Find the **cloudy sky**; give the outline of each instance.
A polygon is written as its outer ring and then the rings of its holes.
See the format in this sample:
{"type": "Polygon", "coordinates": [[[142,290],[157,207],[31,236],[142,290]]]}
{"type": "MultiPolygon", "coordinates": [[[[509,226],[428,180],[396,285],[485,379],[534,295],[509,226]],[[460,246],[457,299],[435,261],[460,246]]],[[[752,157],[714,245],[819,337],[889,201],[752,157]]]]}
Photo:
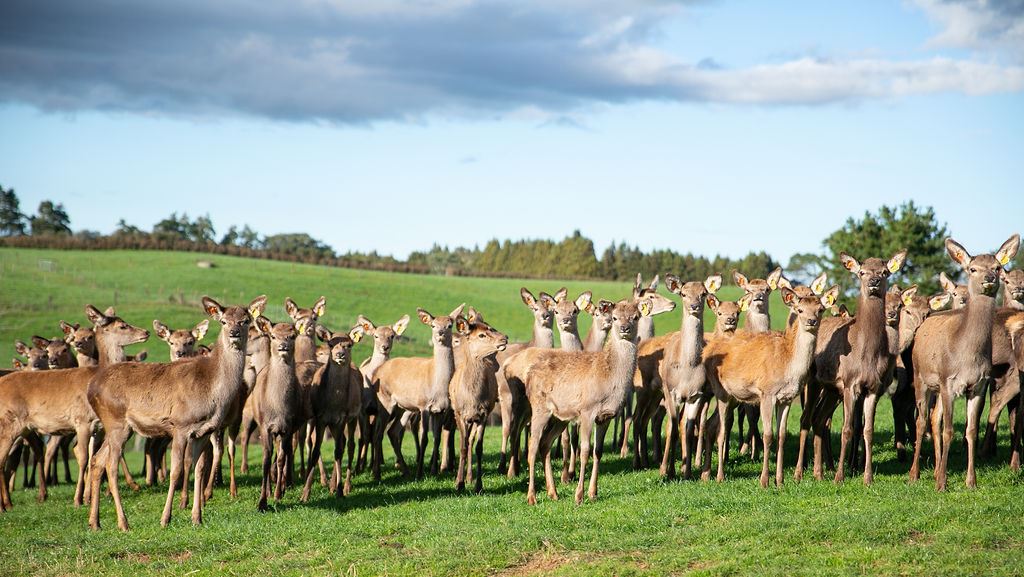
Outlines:
{"type": "Polygon", "coordinates": [[[401,256],[434,243],[472,245],[494,238],[563,237],[578,228],[602,248],[612,241],[735,257],[762,248],[784,262],[793,252],[812,251],[850,216],[910,199],[933,207],[966,247],[993,248],[1024,225],[1024,0],[692,1],[627,0],[241,1],[5,0],[0,9],[0,185],[14,187],[30,212],[43,198],[63,202],[77,227],[110,232],[120,217],[145,229],[173,211],[210,215],[219,231],[244,222],[264,233],[305,231],[341,250],[376,250],[401,256]]]}

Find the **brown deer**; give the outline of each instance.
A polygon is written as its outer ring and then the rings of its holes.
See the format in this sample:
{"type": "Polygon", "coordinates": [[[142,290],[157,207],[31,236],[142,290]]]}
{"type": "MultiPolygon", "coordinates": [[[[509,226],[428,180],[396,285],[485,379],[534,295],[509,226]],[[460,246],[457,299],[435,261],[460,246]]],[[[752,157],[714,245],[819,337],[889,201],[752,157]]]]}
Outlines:
{"type": "Polygon", "coordinates": [[[495,355],[508,345],[507,337],[486,323],[478,312],[468,320],[460,316],[456,318],[455,329],[461,343],[459,347],[462,359],[457,365],[449,384],[449,395],[460,437],[459,461],[455,484],[458,491],[463,491],[467,483],[474,483],[474,492],[482,493],[483,440],[488,417],[492,411],[497,400],[497,388],[496,373],[498,366],[495,355]],[[474,482],[472,450],[475,450],[477,471],[474,482]]]}
{"type": "MultiPolygon", "coordinates": [[[[316,359],[316,328],[318,319],[326,313],[326,298],[322,295],[310,309],[300,308],[290,296],[285,299],[285,310],[297,327],[298,321],[305,319],[305,330],[298,334],[295,345],[295,368],[301,392],[300,396],[303,413],[308,419],[305,425],[294,429],[295,443],[299,450],[300,470],[305,470],[305,447],[312,444],[310,436],[313,426],[311,420],[312,409],[309,405],[309,391],[313,377],[320,366],[316,359]]],[[[288,484],[292,483],[293,455],[289,453],[288,484]]],[[[322,463],[318,463],[322,476],[324,473],[322,463]]]]}
{"type": "MultiPolygon", "coordinates": [[[[78,464],[78,478],[74,498],[75,507],[82,505],[90,442],[98,420],[86,397],[89,382],[100,367],[79,367],[80,368],[45,371],[23,371],[5,376],[0,382],[5,394],[0,397],[0,433],[0,474],[5,474],[5,462],[11,445],[18,436],[24,434],[38,439],[38,435],[75,435],[80,439],[73,450],[78,464]]],[[[143,329],[130,325],[118,317],[105,315],[91,305],[86,305],[86,314],[95,325],[95,345],[99,353],[101,367],[121,362],[125,359],[123,347],[148,340],[149,333],[143,329]]],[[[34,447],[40,462],[46,457],[41,443],[34,447]]],[[[11,507],[10,496],[5,492],[0,509],[11,507]]],[[[117,456],[126,474],[126,480],[131,479],[127,466],[118,452],[117,456]]],[[[39,489],[40,500],[46,498],[46,488],[44,482],[39,489]]],[[[6,479],[0,479],[3,491],[7,490],[6,479]]],[[[137,488],[133,481],[128,481],[129,485],[137,488]]]]}
{"type": "Polygon", "coordinates": [[[967,395],[967,429],[968,462],[966,484],[970,488],[976,487],[975,450],[978,422],[987,382],[991,376],[993,360],[993,345],[992,332],[996,309],[995,298],[1004,267],[1017,254],[1021,238],[1016,233],[1006,241],[995,254],[970,255],[964,247],[949,237],[945,242],[947,253],[966,272],[969,295],[964,308],[929,316],[918,330],[913,353],[915,397],[918,407],[915,453],[910,475],[911,482],[919,478],[919,461],[925,420],[931,399],[937,395],[941,404],[935,408],[943,425],[942,437],[933,436],[933,442],[939,444],[938,459],[935,469],[936,489],[942,491],[946,489],[948,456],[953,432],[953,402],[958,397],[967,395]],[[955,338],[958,346],[950,347],[949,342],[955,338]]]}
{"type": "Polygon", "coordinates": [[[195,356],[197,343],[205,336],[209,326],[209,320],[205,319],[199,323],[191,330],[185,329],[173,330],[158,320],[153,320],[153,325],[156,336],[168,344],[170,351],[170,360],[174,361],[195,356]]]}
{"type": "Polygon", "coordinates": [[[295,362],[316,361],[316,329],[318,319],[326,313],[326,297],[321,296],[310,309],[301,308],[289,297],[285,299],[285,309],[292,321],[297,324],[300,320],[307,320],[304,324],[305,330],[297,336],[295,344],[295,362]]]}
{"type": "Polygon", "coordinates": [[[132,429],[144,436],[172,436],[171,468],[167,498],[161,518],[161,526],[169,524],[175,487],[181,475],[186,443],[191,437],[193,460],[196,464],[192,516],[193,523],[200,524],[203,499],[202,484],[205,461],[197,458],[208,441],[208,436],[223,425],[227,411],[245,388],[243,376],[248,328],[266,304],[266,296],[261,296],[251,302],[248,308],[236,306],[224,307],[210,297],[202,297],[205,312],[222,326],[213,354],[185,362],[167,363],[125,363],[99,368],[88,386],[88,400],[106,430],[106,439],[92,462],[90,527],[99,529],[102,470],[106,473],[117,513],[119,529],[128,530],[128,524],[117,487],[116,461],[132,429]],[[162,394],[152,395],[158,389],[162,394]]]}
{"type": "Polygon", "coordinates": [[[665,343],[664,356],[658,367],[670,429],[666,441],[661,468],[662,476],[669,478],[675,477],[675,443],[680,443],[683,477],[689,479],[692,471],[692,451],[696,448],[698,419],[709,394],[705,386],[706,380],[704,365],[701,359],[704,342],[703,318],[706,297],[720,289],[722,278],[719,274],[710,276],[703,282],[691,282],[683,283],[673,275],[666,275],[666,289],[681,296],[683,311],[681,330],[665,343]]]}
{"type": "MultiPolygon", "coordinates": [[[[271,483],[275,482],[274,499],[279,502],[286,486],[288,457],[293,449],[292,438],[296,429],[301,423],[301,400],[298,380],[296,375],[294,357],[297,335],[304,331],[307,318],[302,318],[293,325],[289,323],[272,324],[264,317],[256,317],[256,325],[260,331],[269,337],[269,362],[266,369],[258,374],[256,384],[251,396],[253,415],[259,429],[263,450],[263,471],[258,510],[262,512],[267,510],[267,503],[271,490],[271,483]],[[274,462],[275,444],[279,444],[276,463],[274,462]]],[[[315,469],[311,465],[310,474],[315,469]]]]}
{"type": "MultiPolygon", "coordinates": [[[[851,319],[827,318],[821,323],[815,356],[814,390],[820,393],[816,398],[809,391],[805,407],[812,407],[815,458],[814,473],[816,480],[823,477],[823,460],[822,451],[830,420],[840,400],[845,407],[839,459],[834,482],[842,482],[845,478],[845,462],[859,414],[863,416],[863,435],[865,447],[863,482],[869,485],[873,479],[872,446],[877,398],[891,381],[895,365],[895,356],[890,348],[885,319],[885,296],[888,290],[888,277],[902,269],[907,253],[905,249],[897,252],[887,261],[877,258],[868,258],[862,263],[844,252],[840,252],[840,260],[844,267],[859,279],[860,289],[856,316],[851,319]]],[[[802,425],[801,436],[807,437],[802,425]]],[[[797,479],[802,473],[798,465],[797,479]]]]}
{"type": "Polygon", "coordinates": [[[605,341],[611,329],[612,323],[610,309],[598,306],[598,303],[590,302],[584,310],[593,317],[590,329],[584,343],[584,350],[592,352],[600,351],[604,347],[605,341]],[[603,310],[609,312],[601,312],[603,310]]]}
{"type": "MultiPolygon", "coordinates": [[[[718,402],[716,412],[726,413],[732,405],[739,403],[759,405],[763,427],[763,441],[761,487],[766,488],[769,482],[769,458],[774,438],[778,438],[776,469],[776,484],[781,487],[783,482],[784,448],[787,418],[792,401],[798,397],[807,380],[814,354],[820,319],[825,309],[833,304],[838,294],[838,287],[831,288],[822,296],[799,297],[793,290],[783,287],[781,291],[783,301],[797,317],[785,333],[742,331],[730,337],[714,338],[703,350],[703,364],[706,368],[706,374],[718,402]],[[772,419],[776,410],[780,411],[778,420],[772,419]]],[[[717,481],[724,481],[726,427],[717,427],[718,462],[717,481]]],[[[705,443],[703,478],[709,478],[711,462],[711,443],[705,443]]]]}
{"type": "Polygon", "coordinates": [[[552,349],[553,345],[554,298],[542,291],[537,298],[523,286],[520,291],[521,299],[533,315],[532,338],[528,343],[511,343],[502,351],[497,354],[496,358],[501,368],[497,371],[498,401],[501,413],[502,431],[502,439],[500,451],[499,471],[505,471],[509,479],[518,476],[521,462],[521,434],[529,418],[529,405],[522,382],[517,376],[511,382],[507,379],[505,369],[507,360],[517,353],[529,348],[552,349]]]}
{"type": "MultiPolygon", "coordinates": [[[[370,418],[377,419],[377,394],[373,384],[373,376],[376,371],[390,356],[394,340],[402,335],[408,326],[410,319],[409,315],[404,315],[393,324],[376,326],[365,316],[359,315],[357,322],[365,333],[373,336],[373,351],[370,357],[362,362],[359,369],[363,377],[362,398],[362,410],[360,418],[360,432],[359,451],[356,468],[357,473],[363,469],[368,455],[372,450],[373,429],[370,418]]],[[[388,431],[393,446],[401,442],[399,436],[393,435],[388,431]]]]}
{"type": "MultiPolygon", "coordinates": [[[[55,485],[59,482],[56,466],[56,458],[62,453],[65,477],[65,482],[70,483],[72,479],[69,460],[70,446],[73,437],[65,435],[50,435],[46,443],[46,453],[44,457],[45,469],[48,484],[55,485]]],[[[45,349],[47,356],[47,368],[52,369],[65,369],[78,367],[77,361],[69,344],[64,339],[48,339],[33,335],[32,340],[35,347],[45,349]]]]}
{"type": "Polygon", "coordinates": [[[380,466],[383,460],[381,445],[385,431],[407,411],[420,413],[421,434],[417,446],[417,478],[422,478],[425,457],[428,428],[434,439],[430,465],[431,474],[437,475],[442,414],[451,407],[448,397],[448,385],[455,368],[452,347],[452,330],[455,318],[460,315],[465,303],[454,309],[451,314],[435,317],[423,309],[416,309],[421,322],[431,327],[431,340],[433,347],[433,356],[429,358],[391,358],[380,366],[374,374],[374,381],[377,387],[380,412],[375,425],[373,470],[374,480],[380,480],[380,466]]]}
{"type": "Polygon", "coordinates": [[[951,280],[946,276],[945,272],[941,272],[939,279],[942,287],[951,297],[950,305],[952,310],[958,310],[964,308],[967,304],[969,296],[969,290],[967,285],[958,285],[951,280]]]}
{"type": "Polygon", "coordinates": [[[95,344],[95,331],[90,327],[83,327],[77,323],[71,324],[61,320],[60,325],[64,334],[64,339],[74,350],[76,357],[76,361],[79,367],[94,366],[98,365],[98,354],[95,344]]]}
{"type": "MultiPolygon", "coordinates": [[[[591,290],[580,294],[575,301],[570,301],[567,297],[567,288],[563,287],[553,295],[555,303],[554,309],[555,321],[559,330],[561,350],[570,351],[580,351],[584,350],[578,331],[578,313],[591,303],[592,297],[591,290]]],[[[575,475],[575,468],[576,454],[578,445],[577,432],[571,425],[566,428],[561,437],[561,448],[563,459],[563,466],[561,478],[563,483],[569,482],[575,475]]]]}
{"type": "Polygon", "coordinates": [[[336,497],[347,496],[351,490],[351,478],[355,446],[355,434],[363,406],[363,375],[351,362],[351,348],[363,337],[364,331],[362,324],[358,324],[347,333],[333,333],[321,325],[317,329],[317,337],[330,348],[329,361],[320,368],[314,377],[311,391],[314,425],[315,423],[314,444],[310,453],[310,464],[301,498],[303,502],[308,500],[315,470],[312,464],[319,462],[321,446],[325,430],[329,428],[335,441],[333,472],[330,485],[336,497]],[[348,463],[345,475],[342,481],[340,464],[347,441],[348,463]]]}
{"type": "Polygon", "coordinates": [[[596,499],[599,463],[603,452],[603,441],[608,425],[624,404],[633,380],[637,356],[636,336],[639,318],[649,314],[651,308],[648,300],[636,303],[624,299],[614,305],[612,339],[601,352],[578,352],[546,350],[525,351],[518,354],[533,358],[523,377],[532,412],[528,457],[529,473],[528,504],[536,504],[535,473],[536,459],[543,457],[548,496],[554,501],[557,497],[551,465],[550,446],[569,422],[576,421],[580,427],[580,473],[575,496],[576,504],[582,503],[586,478],[585,472],[591,444],[591,433],[596,425],[596,448],[588,495],[591,500],[596,499]]]}
{"type": "Polygon", "coordinates": [[[638,341],[642,342],[654,337],[655,333],[654,322],[654,316],[673,311],[675,307],[674,301],[658,293],[660,275],[655,275],[650,284],[645,287],[639,272],[633,290],[633,302],[639,302],[647,299],[650,303],[651,311],[648,316],[641,316],[638,328],[638,341]]]}
{"type": "Polygon", "coordinates": [[[27,361],[24,365],[25,370],[32,371],[40,371],[49,369],[49,358],[48,353],[45,347],[39,347],[34,344],[31,346],[20,340],[15,342],[15,351],[21,356],[26,357],[27,361]]]}

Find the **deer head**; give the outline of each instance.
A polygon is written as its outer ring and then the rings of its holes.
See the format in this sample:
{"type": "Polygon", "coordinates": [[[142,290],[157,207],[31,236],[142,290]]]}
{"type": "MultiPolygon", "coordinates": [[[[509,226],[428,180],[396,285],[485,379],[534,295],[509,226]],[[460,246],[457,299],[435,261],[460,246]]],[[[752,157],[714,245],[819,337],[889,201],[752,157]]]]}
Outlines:
{"type": "Polygon", "coordinates": [[[647,298],[651,305],[651,316],[673,311],[676,303],[672,300],[659,294],[657,290],[660,276],[656,275],[648,286],[643,286],[641,274],[638,272],[636,282],[633,289],[633,299],[635,303],[647,298]]]}
{"type": "Polygon", "coordinates": [[[1004,286],[1004,304],[1009,304],[1005,301],[1010,300],[1015,301],[1020,304],[1024,305],[1024,269],[1015,269],[1002,274],[1002,279],[1004,286]]]}
{"type": "Polygon", "coordinates": [[[364,333],[372,335],[373,341],[374,353],[387,357],[390,353],[395,339],[403,334],[408,326],[410,319],[409,315],[405,315],[392,325],[375,326],[367,317],[360,315],[357,319],[357,323],[362,329],[364,333]]]}
{"type": "Polygon", "coordinates": [[[205,336],[209,326],[209,320],[205,319],[199,323],[191,330],[182,329],[172,330],[155,318],[153,324],[155,335],[169,345],[171,359],[175,360],[194,356],[196,344],[205,336]]]}
{"type": "Polygon", "coordinates": [[[294,300],[289,297],[285,299],[285,309],[290,318],[297,324],[299,320],[305,319],[307,322],[303,324],[304,330],[300,335],[313,338],[317,321],[325,313],[326,307],[326,296],[321,296],[312,307],[307,309],[298,307],[294,300]]]}
{"type": "Polygon", "coordinates": [[[780,287],[779,283],[782,277],[782,271],[781,267],[777,267],[764,279],[749,279],[744,275],[737,271],[733,270],[733,278],[736,283],[745,293],[750,295],[749,302],[749,307],[762,312],[767,310],[768,302],[768,298],[771,292],[780,287]]]}
{"type": "Polygon", "coordinates": [[[554,315],[560,330],[564,332],[573,333],[577,333],[577,320],[580,310],[584,309],[590,304],[592,296],[591,291],[586,291],[579,295],[575,301],[572,301],[567,298],[567,288],[563,287],[553,296],[555,304],[554,307],[554,315]]]}
{"type": "Polygon", "coordinates": [[[894,254],[888,261],[873,257],[867,259],[862,263],[845,252],[840,252],[840,260],[843,266],[858,278],[860,285],[860,291],[863,296],[870,298],[883,298],[888,288],[888,280],[889,276],[901,270],[906,260],[907,250],[903,249],[894,254]]]}
{"type": "Polygon", "coordinates": [[[539,298],[535,298],[533,294],[523,286],[520,292],[524,304],[530,309],[534,316],[536,325],[545,328],[551,328],[554,320],[554,313],[553,311],[555,302],[553,298],[545,292],[541,292],[539,298]]]}
{"type": "Polygon", "coordinates": [[[949,296],[949,302],[953,310],[957,310],[966,306],[968,301],[969,291],[967,285],[958,285],[946,276],[945,272],[941,272],[939,279],[941,287],[949,296]]]}
{"type": "Polygon", "coordinates": [[[970,295],[982,295],[994,297],[999,287],[999,282],[1005,271],[1004,267],[1013,259],[1019,249],[1020,239],[1019,234],[1015,234],[1003,243],[995,255],[987,254],[971,256],[964,247],[951,238],[946,239],[945,244],[947,252],[954,262],[960,265],[967,276],[967,287],[970,295]]]}
{"type": "Polygon", "coordinates": [[[417,313],[422,323],[431,327],[432,335],[432,342],[436,345],[447,347],[452,347],[452,332],[454,325],[454,319],[460,316],[465,305],[465,302],[457,307],[448,315],[444,315],[436,317],[432,316],[429,312],[421,308],[417,308],[417,313]]]}
{"type": "Polygon", "coordinates": [[[693,281],[682,283],[679,278],[674,275],[666,275],[666,289],[680,296],[683,304],[683,316],[690,315],[698,318],[702,317],[706,296],[717,291],[721,287],[722,281],[721,275],[716,274],[710,276],[703,282],[693,281]]]}
{"type": "Polygon", "coordinates": [[[18,354],[27,358],[28,362],[23,364],[23,369],[32,370],[46,370],[49,366],[48,357],[46,349],[36,346],[30,346],[20,340],[15,342],[15,349],[18,354]]]}
{"type": "MultiPolygon", "coordinates": [[[[149,339],[149,332],[144,329],[131,325],[115,315],[109,315],[102,312],[92,305],[86,305],[85,311],[86,315],[93,324],[97,340],[102,340],[107,346],[124,347],[133,344],[144,342],[149,339]]],[[[107,312],[113,312],[111,307],[107,312]]]]}
{"type": "Polygon", "coordinates": [[[455,329],[462,344],[473,358],[481,359],[494,354],[505,349],[508,343],[508,337],[483,321],[481,316],[475,314],[475,319],[471,320],[460,316],[455,319],[455,329]]]}
{"type": "Polygon", "coordinates": [[[95,346],[95,333],[91,327],[82,327],[78,323],[70,324],[61,320],[60,325],[64,335],[64,340],[73,348],[76,353],[91,357],[95,355],[96,351],[95,346]]]}
{"type": "Polygon", "coordinates": [[[800,297],[793,290],[785,287],[781,288],[781,293],[783,302],[795,316],[795,325],[806,332],[817,332],[821,317],[825,310],[833,305],[838,297],[839,287],[834,285],[820,297],[815,295],[800,297]]]}
{"type": "Polygon", "coordinates": [[[716,317],[716,327],[721,327],[721,332],[728,333],[734,332],[737,329],[739,317],[741,311],[739,302],[725,301],[721,301],[713,294],[709,294],[705,297],[708,308],[712,310],[716,317]]]}

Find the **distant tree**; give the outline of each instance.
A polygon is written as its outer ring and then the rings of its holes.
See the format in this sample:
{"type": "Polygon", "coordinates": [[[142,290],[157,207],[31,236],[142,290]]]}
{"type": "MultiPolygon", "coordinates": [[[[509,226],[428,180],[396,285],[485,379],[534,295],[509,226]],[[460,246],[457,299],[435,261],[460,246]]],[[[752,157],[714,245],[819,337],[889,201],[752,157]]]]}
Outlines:
{"type": "Polygon", "coordinates": [[[263,242],[260,240],[259,235],[246,224],[238,235],[238,244],[243,247],[250,249],[258,249],[263,247],[263,242]]]}
{"type": "Polygon", "coordinates": [[[70,226],[70,219],[62,204],[55,204],[51,201],[46,200],[41,202],[38,209],[38,214],[30,218],[30,223],[32,235],[70,235],[72,232],[70,226]]]}
{"type": "Polygon", "coordinates": [[[185,226],[186,234],[188,239],[198,243],[213,243],[215,238],[215,230],[211,219],[208,214],[203,216],[197,217],[193,222],[187,222],[185,226]]]}
{"type": "Polygon", "coordinates": [[[223,246],[232,246],[238,244],[239,238],[240,236],[236,226],[232,225],[221,239],[219,244],[223,246]]]}
{"type": "Polygon", "coordinates": [[[13,188],[5,189],[0,185],[0,236],[20,236],[26,234],[26,215],[20,212],[20,202],[13,188]]]}
{"type": "Polygon", "coordinates": [[[180,218],[176,212],[155,224],[151,233],[158,238],[170,240],[184,240],[188,238],[188,234],[189,220],[187,214],[182,214],[180,218]]]}
{"type": "Polygon", "coordinates": [[[289,233],[269,236],[264,239],[264,248],[269,251],[309,258],[314,257],[328,257],[333,258],[335,255],[331,247],[305,233],[289,233]]]}
{"type": "Polygon", "coordinates": [[[798,253],[791,256],[789,262],[785,268],[785,273],[786,277],[801,285],[807,285],[826,268],[821,256],[810,253],[798,253]]]}
{"type": "Polygon", "coordinates": [[[822,256],[823,267],[828,272],[830,283],[838,283],[846,294],[852,295],[856,279],[839,263],[839,253],[844,251],[861,261],[871,257],[887,259],[904,247],[908,249],[907,261],[900,274],[890,280],[890,284],[897,283],[903,286],[918,284],[920,294],[931,294],[939,290],[938,273],[956,274],[956,270],[944,251],[944,240],[948,233],[946,226],[938,224],[932,207],[921,208],[911,201],[897,207],[881,206],[876,215],[867,211],[862,219],[849,218],[842,228],[829,235],[822,243],[828,252],[822,256]]]}
{"type": "Polygon", "coordinates": [[[117,223],[114,234],[116,236],[137,236],[147,234],[137,227],[129,224],[122,218],[117,223]]]}

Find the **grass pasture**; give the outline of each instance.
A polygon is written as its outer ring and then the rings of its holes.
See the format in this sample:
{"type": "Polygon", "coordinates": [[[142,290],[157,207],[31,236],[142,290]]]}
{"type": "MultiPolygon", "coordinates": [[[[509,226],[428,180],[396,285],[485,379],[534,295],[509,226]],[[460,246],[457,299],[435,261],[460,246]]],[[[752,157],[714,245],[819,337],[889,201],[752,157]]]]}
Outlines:
{"type": "MultiPolygon", "coordinates": [[[[499,431],[492,426],[486,433],[484,495],[456,495],[452,475],[420,482],[403,479],[390,467],[379,486],[365,474],[355,478],[352,496],[338,501],[317,485],[309,504],[300,504],[296,488],[266,515],[255,511],[260,481],[253,468],[241,481],[239,497],[233,500],[220,488],[204,511],[204,526],[192,528],[187,511],[177,511],[168,529],[158,527],[166,487],[122,492],[132,532],[117,532],[110,497],[103,500],[101,533],[88,530],[86,510],[71,507],[72,486],[58,485],[45,504],[34,503],[34,491],[15,489],[13,511],[0,515],[0,575],[303,575],[308,574],[385,575],[1015,575],[1024,572],[1022,477],[1006,467],[1007,437],[1004,417],[999,459],[979,465],[977,490],[964,489],[964,450],[954,441],[948,493],[935,494],[927,463],[920,483],[907,485],[907,468],[891,450],[892,424],[889,401],[881,401],[877,420],[875,484],[866,488],[855,475],[843,485],[816,481],[791,482],[800,407],[791,413],[787,443],[787,484],[781,489],[762,490],[756,485],[760,466],[732,451],[725,483],[662,482],[655,471],[633,472],[629,460],[610,453],[604,457],[598,502],[573,505],[571,487],[561,487],[558,503],[541,496],[536,508],[525,505],[525,477],[509,481],[495,474],[499,431]]],[[[57,335],[59,318],[83,323],[82,305],[88,301],[102,308],[115,302],[122,317],[147,329],[155,316],[176,328],[200,321],[199,298],[204,293],[234,304],[265,292],[271,297],[270,317],[282,320],[285,295],[307,307],[320,293],[328,296],[327,326],[347,328],[361,311],[376,322],[390,322],[420,306],[445,313],[463,300],[478,307],[491,323],[517,340],[529,337],[530,318],[517,297],[522,281],[410,276],[214,256],[215,269],[197,269],[195,253],[75,252],[1,249],[0,254],[0,341],[13,352],[13,339],[57,335]]],[[[568,283],[572,295],[588,287],[600,298],[621,298],[629,292],[628,283],[568,283]]],[[[426,329],[415,320],[395,354],[426,354],[426,329]]],[[[659,333],[678,328],[679,312],[658,317],[659,333]]],[[[156,360],[164,360],[167,346],[152,338],[144,346],[156,360]]],[[[557,289],[562,283],[527,281],[534,292],[557,289]]],[[[963,401],[957,405],[957,432],[963,431],[963,401]]],[[[783,319],[781,303],[773,296],[775,322],[783,319]]],[[[137,471],[141,455],[130,451],[128,460],[137,471]]],[[[357,360],[369,354],[369,346],[356,347],[357,360]]],[[[257,466],[260,452],[254,445],[249,462],[257,466]]],[[[738,288],[725,287],[724,298],[735,298],[738,288]]],[[[590,321],[581,314],[581,332],[585,334],[590,321]]]]}

